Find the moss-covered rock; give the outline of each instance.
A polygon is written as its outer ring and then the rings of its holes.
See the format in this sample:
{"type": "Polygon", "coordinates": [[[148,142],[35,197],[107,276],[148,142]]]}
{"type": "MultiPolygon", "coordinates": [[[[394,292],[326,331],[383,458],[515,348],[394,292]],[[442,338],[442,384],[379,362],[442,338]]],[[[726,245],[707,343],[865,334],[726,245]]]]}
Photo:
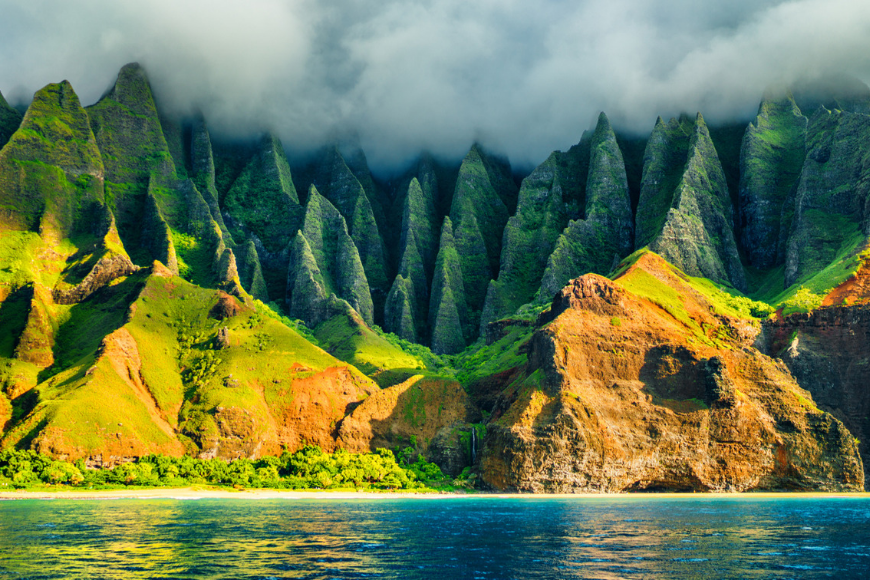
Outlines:
{"type": "Polygon", "coordinates": [[[269,297],[261,266],[255,245],[252,240],[248,240],[245,244],[237,247],[237,258],[240,281],[243,287],[255,298],[269,303],[269,297]]]}
{"type": "MultiPolygon", "coordinates": [[[[228,217],[226,223],[234,240],[254,239],[269,295],[275,297],[285,295],[287,276],[287,257],[286,248],[301,225],[304,212],[297,193],[281,142],[275,135],[266,135],[260,141],[257,152],[248,162],[223,199],[222,209],[228,217]]],[[[196,173],[208,188],[210,181],[207,157],[201,150],[205,148],[205,134],[201,131],[193,135],[194,141],[199,140],[201,144],[192,148],[192,152],[196,151],[200,161],[194,164],[204,170],[196,173]]]]}
{"type": "Polygon", "coordinates": [[[36,283],[32,288],[26,323],[15,348],[14,358],[21,361],[35,365],[39,369],[49,368],[55,361],[53,349],[58,328],[58,322],[51,293],[48,288],[36,283]]]}
{"type": "Polygon", "coordinates": [[[223,208],[232,218],[233,223],[230,227],[235,238],[244,239],[247,232],[255,234],[269,252],[278,253],[285,249],[301,225],[303,213],[281,142],[275,135],[267,135],[261,140],[257,154],[250,160],[223,200],[223,208]]]}
{"type": "Polygon", "coordinates": [[[232,238],[224,223],[219,204],[219,196],[216,188],[214,159],[210,135],[204,120],[202,116],[194,121],[190,131],[189,146],[191,177],[210,209],[212,217],[220,226],[225,243],[234,246],[232,238]]]}
{"type": "Polygon", "coordinates": [[[329,316],[324,316],[321,311],[321,305],[329,296],[328,287],[307,240],[301,230],[291,243],[290,262],[287,301],[289,312],[292,317],[302,320],[312,327],[324,321],[329,316]]]}
{"type": "Polygon", "coordinates": [[[143,213],[141,228],[141,238],[143,247],[157,260],[169,269],[175,275],[179,275],[179,268],[177,255],[170,228],[162,214],[160,207],[151,188],[150,187],[145,196],[145,209],[143,213]]]}
{"type": "Polygon", "coordinates": [[[159,186],[172,186],[176,177],[175,165],[162,129],[157,108],[145,70],[137,63],[131,63],[122,68],[112,89],[95,104],[87,108],[93,132],[104,160],[106,181],[128,187],[117,187],[114,202],[122,237],[128,220],[137,220],[138,207],[136,195],[143,195],[152,179],[159,186]]]}
{"type": "Polygon", "coordinates": [[[425,336],[427,328],[426,324],[429,300],[428,281],[423,261],[417,246],[414,230],[410,230],[404,237],[405,243],[398,274],[392,286],[385,305],[384,327],[388,332],[392,332],[404,339],[416,342],[418,337],[425,336]],[[410,315],[414,328],[413,334],[409,332],[407,316],[410,315]]]}
{"type": "Polygon", "coordinates": [[[636,247],[647,246],[691,275],[702,276],[746,290],[746,283],[733,232],[733,209],[724,173],[703,118],[699,112],[691,128],[687,119],[673,119],[666,125],[659,119],[648,144],[645,154],[645,166],[637,215],[637,232],[636,247]]]}
{"type": "Polygon", "coordinates": [[[323,321],[321,303],[332,295],[348,302],[368,325],[373,323],[373,308],[370,290],[358,252],[349,234],[343,217],[329,201],[320,195],[315,187],[310,186],[302,227],[299,233],[291,248],[287,292],[287,300],[291,316],[302,320],[312,327],[323,321]]]}
{"type": "Polygon", "coordinates": [[[829,110],[821,106],[811,117],[807,129],[807,153],[800,176],[794,191],[793,219],[787,242],[785,261],[785,287],[803,281],[823,269],[837,257],[857,247],[865,239],[863,230],[867,200],[870,195],[870,158],[866,155],[870,142],[870,117],[863,114],[829,110]]]}
{"type": "Polygon", "coordinates": [[[471,323],[459,255],[455,245],[452,222],[449,217],[445,217],[442,227],[438,254],[436,262],[431,294],[428,322],[431,333],[430,342],[433,352],[440,354],[452,354],[464,349],[473,331],[477,330],[471,323]]]}
{"type": "MultiPolygon", "coordinates": [[[[65,81],[58,84],[50,84],[37,92],[20,125],[0,154],[0,229],[40,231],[58,242],[73,231],[77,219],[90,212],[93,204],[101,205],[104,199],[103,176],[104,168],[87,116],[70,84],[65,81]]],[[[89,224],[82,224],[85,230],[90,230],[89,224]]]]}
{"type": "Polygon", "coordinates": [[[589,158],[585,192],[584,218],[571,221],[557,240],[542,277],[540,295],[542,300],[547,300],[557,292],[572,278],[589,272],[608,274],[622,258],[631,252],[633,228],[631,206],[624,161],[608,118],[601,112],[596,128],[589,141],[589,158]]]}
{"type": "Polygon", "coordinates": [[[688,117],[682,115],[679,119],[673,118],[666,123],[659,117],[648,140],[644,155],[640,194],[636,216],[635,239],[635,247],[640,248],[651,244],[663,227],[674,198],[674,194],[681,179],[686,162],[692,124],[688,117]]]}
{"type": "Polygon", "coordinates": [[[413,243],[427,277],[431,276],[438,249],[438,222],[435,207],[435,201],[437,194],[437,185],[433,184],[434,174],[423,171],[422,175],[423,183],[416,177],[409,183],[403,205],[401,236],[399,241],[400,253],[400,262],[399,271],[401,272],[405,254],[409,245],[413,243]]]}
{"type": "Polygon", "coordinates": [[[367,169],[364,157],[355,159],[359,173],[372,192],[371,199],[363,184],[345,160],[338,147],[329,147],[323,153],[313,176],[313,182],[325,198],[329,200],[345,219],[348,231],[358,250],[375,302],[375,309],[378,313],[382,312],[384,301],[390,285],[390,270],[384,243],[379,229],[375,208],[382,214],[382,209],[379,203],[373,203],[372,199],[376,197],[374,186],[367,169]]]}
{"type": "Polygon", "coordinates": [[[15,109],[9,105],[0,92],[0,150],[6,144],[13,134],[18,128],[22,119],[22,115],[15,109]]]}
{"type": "Polygon", "coordinates": [[[540,287],[546,265],[558,239],[570,218],[579,219],[584,216],[586,184],[588,174],[591,133],[584,133],[581,141],[567,152],[555,151],[523,181],[518,194],[517,213],[509,219],[503,234],[500,269],[497,280],[492,280],[489,285],[480,323],[481,335],[489,323],[513,313],[520,306],[533,300],[540,287]]]}
{"type": "Polygon", "coordinates": [[[780,94],[770,92],[761,103],[756,120],[747,127],[741,148],[739,193],[741,226],[741,239],[749,265],[765,270],[774,266],[784,258],[778,251],[781,234],[789,232],[793,208],[783,213],[789,193],[799,176],[804,161],[807,122],[790,93],[780,94]]]}
{"type": "Polygon", "coordinates": [[[418,343],[419,339],[417,328],[420,319],[418,303],[415,292],[414,285],[410,279],[398,274],[394,281],[385,303],[384,327],[387,332],[391,332],[405,340],[418,343]]]}
{"type": "Polygon", "coordinates": [[[460,168],[450,209],[450,218],[453,225],[453,236],[464,283],[464,300],[467,305],[471,338],[476,337],[489,283],[497,274],[504,228],[516,204],[517,188],[511,176],[510,167],[506,161],[488,154],[475,144],[464,159],[460,168]]]}

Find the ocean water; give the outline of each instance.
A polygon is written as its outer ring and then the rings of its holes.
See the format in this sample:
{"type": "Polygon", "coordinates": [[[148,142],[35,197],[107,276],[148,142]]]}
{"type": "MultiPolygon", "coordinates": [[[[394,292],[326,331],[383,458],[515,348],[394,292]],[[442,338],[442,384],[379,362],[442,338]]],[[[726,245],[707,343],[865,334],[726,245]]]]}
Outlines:
{"type": "Polygon", "coordinates": [[[607,578],[870,578],[870,498],[752,498],[738,497],[664,498],[633,496],[624,498],[518,499],[463,497],[445,499],[115,500],[84,501],[52,500],[0,501],[0,578],[245,578],[354,579],[358,578],[515,579],[607,578]]]}

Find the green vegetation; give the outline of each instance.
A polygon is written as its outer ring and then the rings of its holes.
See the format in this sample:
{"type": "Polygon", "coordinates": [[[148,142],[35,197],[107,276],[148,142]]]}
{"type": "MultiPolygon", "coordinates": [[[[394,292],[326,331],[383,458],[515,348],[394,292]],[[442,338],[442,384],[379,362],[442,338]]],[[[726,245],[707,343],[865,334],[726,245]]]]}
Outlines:
{"type": "Polygon", "coordinates": [[[807,121],[789,94],[779,98],[766,98],[762,101],[755,123],[747,126],[742,146],[743,167],[740,185],[744,202],[741,213],[746,222],[743,229],[742,237],[749,262],[757,268],[770,268],[774,266],[779,249],[790,229],[794,208],[787,204],[789,193],[799,177],[804,162],[807,121]]]}
{"type": "Polygon", "coordinates": [[[469,312],[465,294],[464,276],[459,256],[456,249],[451,218],[445,217],[441,232],[439,250],[436,260],[431,293],[428,325],[431,331],[431,347],[434,352],[440,354],[450,354],[459,352],[465,347],[472,330],[474,321],[469,312]]]}
{"type": "MultiPolygon", "coordinates": [[[[688,276],[673,265],[663,261],[659,263],[682,284],[689,289],[699,293],[710,302],[714,312],[738,318],[764,318],[773,313],[774,309],[767,303],[750,298],[732,287],[714,282],[706,278],[688,276]]],[[[611,278],[630,291],[654,302],[670,313],[675,318],[688,325],[689,316],[685,309],[681,292],[665,283],[641,268],[625,273],[646,254],[651,252],[646,248],[641,248],[621,262],[615,271],[610,274],[611,278]]]]}
{"type": "Polygon", "coordinates": [[[327,454],[318,446],[307,445],[293,453],[286,451],[279,456],[268,456],[253,460],[242,458],[227,462],[217,459],[204,460],[187,456],[173,457],[152,454],[141,457],[134,462],[122,463],[110,469],[87,469],[81,460],[74,463],[56,460],[33,451],[7,450],[0,452],[0,487],[5,485],[20,489],[50,485],[63,485],[88,489],[124,486],[149,487],[180,487],[195,484],[205,484],[231,488],[314,489],[398,490],[428,490],[430,486],[442,486],[448,483],[438,466],[427,462],[410,449],[397,460],[392,451],[381,449],[374,453],[351,453],[341,450],[327,454]]]}
{"type": "MultiPolygon", "coordinates": [[[[399,341],[391,342],[384,334],[354,320],[351,315],[340,314],[317,326],[314,330],[314,334],[320,346],[337,358],[353,365],[369,376],[384,370],[397,369],[426,369],[427,365],[423,358],[403,349],[399,341]]],[[[416,350],[422,355],[427,349],[421,348],[416,350]]]]}
{"type": "Polygon", "coordinates": [[[851,235],[845,238],[838,249],[833,260],[807,278],[783,290],[784,280],[784,267],[778,267],[765,272],[750,270],[751,297],[769,304],[775,309],[783,308],[783,316],[796,312],[808,312],[820,306],[825,296],[852,277],[870,258],[870,248],[865,237],[858,231],[853,229],[851,235]]]}
{"type": "Polygon", "coordinates": [[[513,326],[505,336],[490,345],[486,345],[485,341],[481,339],[460,354],[454,357],[454,363],[456,370],[456,378],[463,386],[467,386],[475,380],[502,372],[525,364],[527,360],[527,355],[524,348],[535,329],[530,326],[513,326]]]}
{"type": "Polygon", "coordinates": [[[540,299],[547,301],[554,295],[571,279],[590,272],[606,275],[616,259],[623,257],[631,251],[631,235],[633,228],[632,212],[625,165],[612,128],[606,116],[602,112],[599,116],[597,127],[589,142],[589,170],[586,182],[584,219],[572,220],[557,241],[549,258],[541,282],[540,299]]]}
{"type": "Polygon", "coordinates": [[[22,115],[15,109],[8,104],[2,94],[0,94],[0,150],[4,146],[11,136],[18,128],[22,119],[22,115]]]}
{"type": "MultiPolygon", "coordinates": [[[[279,252],[285,248],[301,225],[303,212],[280,139],[268,134],[260,141],[259,149],[235,181],[223,199],[224,206],[237,222],[259,237],[269,251],[279,252]]],[[[235,239],[242,240],[246,239],[245,231],[235,227],[232,232],[235,239]]],[[[281,295],[277,288],[270,288],[270,293],[281,295]]]]}

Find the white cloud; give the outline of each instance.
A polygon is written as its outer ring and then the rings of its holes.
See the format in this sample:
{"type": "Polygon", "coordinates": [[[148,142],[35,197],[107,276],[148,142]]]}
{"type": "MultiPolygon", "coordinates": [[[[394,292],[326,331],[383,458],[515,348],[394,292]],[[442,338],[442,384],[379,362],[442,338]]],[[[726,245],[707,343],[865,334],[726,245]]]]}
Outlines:
{"type": "Polygon", "coordinates": [[[477,138],[521,163],[540,163],[552,149],[569,147],[602,109],[619,127],[640,132],[650,131],[656,116],[701,110],[710,121],[751,116],[765,85],[838,70],[870,79],[870,4],[860,0],[734,1],[711,4],[687,0],[606,0],[523,2],[516,0],[406,0],[317,2],[313,0],[187,1],[154,0],[120,1],[0,0],[0,89],[5,95],[30,94],[46,83],[68,78],[86,104],[96,101],[125,62],[137,60],[147,67],[162,103],[173,108],[202,107],[213,126],[226,131],[254,131],[273,126],[291,149],[306,150],[343,131],[357,131],[372,162],[386,167],[424,148],[457,157],[477,138]]]}

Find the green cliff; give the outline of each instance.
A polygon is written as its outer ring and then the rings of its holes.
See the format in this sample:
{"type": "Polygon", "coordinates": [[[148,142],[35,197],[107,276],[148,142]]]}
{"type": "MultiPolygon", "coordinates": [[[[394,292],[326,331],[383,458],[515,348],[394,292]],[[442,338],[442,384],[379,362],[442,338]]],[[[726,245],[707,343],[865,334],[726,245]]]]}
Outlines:
{"type": "Polygon", "coordinates": [[[811,116],[807,129],[807,153],[794,195],[793,218],[786,247],[785,266],[785,287],[804,281],[826,267],[837,258],[855,249],[865,238],[864,227],[870,179],[870,164],[866,152],[870,142],[870,117],[863,114],[829,110],[821,107],[811,116]]]}
{"type": "Polygon", "coordinates": [[[6,144],[13,134],[18,128],[22,119],[22,115],[15,109],[9,105],[0,92],[0,150],[6,144]]]}
{"type": "MultiPolygon", "coordinates": [[[[269,252],[278,254],[286,248],[300,226],[303,213],[281,142],[275,135],[265,135],[261,141],[257,152],[230,188],[223,200],[224,209],[232,218],[231,230],[235,239],[245,239],[247,234],[255,234],[269,252]]],[[[209,176],[204,175],[206,183],[209,176]]]]}
{"type": "Polygon", "coordinates": [[[478,145],[474,145],[464,159],[459,171],[449,214],[453,228],[453,238],[460,265],[465,291],[464,299],[468,307],[469,323],[474,330],[472,334],[476,336],[489,282],[498,272],[503,230],[516,203],[517,189],[510,175],[510,166],[504,161],[486,154],[478,145]]]}
{"type": "MultiPolygon", "coordinates": [[[[357,248],[371,289],[376,319],[380,321],[386,296],[390,287],[390,271],[387,251],[380,231],[375,209],[382,215],[383,209],[379,203],[373,203],[364,185],[348,165],[337,146],[331,146],[322,151],[314,166],[307,168],[308,178],[331,204],[339,211],[346,221],[347,229],[357,248]]],[[[356,158],[357,169],[364,178],[369,174],[363,158],[356,158]]],[[[371,188],[375,188],[370,176],[364,180],[371,188]]]]}
{"type": "Polygon", "coordinates": [[[768,94],[761,103],[755,122],[749,124],[744,135],[741,151],[739,199],[742,231],[741,239],[749,264],[760,269],[771,268],[781,261],[779,249],[779,239],[789,230],[791,222],[791,210],[783,213],[789,193],[800,174],[804,161],[807,121],[789,93],[784,95],[768,94]]]}
{"type": "MultiPolygon", "coordinates": [[[[146,73],[136,62],[122,68],[112,89],[97,103],[87,108],[91,126],[104,161],[107,199],[115,214],[122,240],[141,264],[148,264],[152,256],[139,254],[140,232],[139,227],[148,187],[172,188],[176,179],[175,166],[161,126],[157,109],[146,73]]],[[[178,200],[166,193],[160,201],[161,211],[177,211],[178,200]]]]}
{"type": "Polygon", "coordinates": [[[292,245],[287,286],[287,301],[292,317],[301,319],[312,328],[332,315],[324,303],[333,296],[346,301],[355,309],[367,324],[373,324],[373,305],[368,283],[358,252],[347,230],[344,218],[328,200],[320,195],[315,187],[310,187],[302,227],[292,245]]]}
{"type": "Polygon", "coordinates": [[[746,281],[733,233],[733,208],[724,173],[704,119],[699,112],[691,128],[686,118],[679,121],[672,119],[666,126],[659,118],[645,153],[645,167],[637,215],[637,230],[636,247],[646,246],[691,275],[702,276],[746,290],[746,281]],[[687,148],[683,164],[682,146],[687,148]]]}
{"type": "Polygon", "coordinates": [[[432,351],[438,354],[449,354],[456,353],[464,349],[474,331],[478,330],[472,324],[466,299],[466,293],[460,259],[455,243],[453,226],[449,217],[445,217],[442,227],[439,248],[433,279],[428,319],[428,323],[431,334],[430,341],[432,351]]]}
{"type": "Polygon", "coordinates": [[[613,270],[620,260],[631,252],[633,230],[631,204],[624,162],[614,133],[606,116],[602,112],[589,143],[589,159],[585,193],[585,207],[582,219],[572,220],[559,237],[549,258],[541,282],[540,296],[542,300],[548,300],[572,278],[590,272],[606,274],[613,270]]]}
{"type": "MultiPolygon", "coordinates": [[[[42,235],[53,235],[57,241],[71,234],[77,219],[94,204],[103,205],[104,193],[102,178],[104,166],[85,112],[70,84],[65,81],[59,84],[50,84],[37,92],[20,126],[0,153],[0,229],[40,231],[42,235]]],[[[88,224],[81,224],[86,230],[88,224]]]]}

